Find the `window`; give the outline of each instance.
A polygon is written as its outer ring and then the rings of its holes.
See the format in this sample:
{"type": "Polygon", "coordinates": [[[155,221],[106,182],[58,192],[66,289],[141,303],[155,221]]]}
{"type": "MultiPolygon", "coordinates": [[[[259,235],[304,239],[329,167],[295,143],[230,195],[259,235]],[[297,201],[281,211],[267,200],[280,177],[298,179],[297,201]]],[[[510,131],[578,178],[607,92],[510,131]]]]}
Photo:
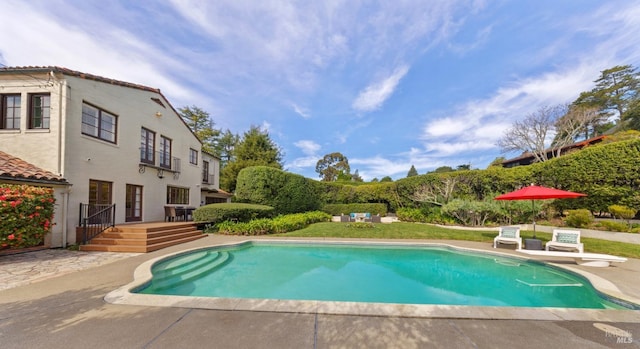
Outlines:
{"type": "Polygon", "coordinates": [[[210,183],[209,178],[209,162],[203,160],[203,177],[202,182],[205,183],[210,183]]]}
{"type": "Polygon", "coordinates": [[[89,180],[89,204],[93,206],[103,207],[112,204],[112,183],[110,182],[95,180],[89,180]]]}
{"type": "Polygon", "coordinates": [[[196,165],[198,164],[198,151],[194,149],[190,148],[190,153],[189,160],[190,158],[190,163],[196,165]]]}
{"type": "Polygon", "coordinates": [[[167,204],[189,204],[189,188],[184,188],[168,186],[167,189],[167,204]]]}
{"type": "Polygon", "coordinates": [[[117,116],[116,116],[89,104],[83,103],[82,114],[82,133],[86,135],[104,140],[112,143],[116,143],[117,116]]]}
{"type": "Polygon", "coordinates": [[[12,94],[10,95],[0,95],[0,129],[20,129],[21,100],[21,96],[18,94],[12,94]]]}
{"type": "Polygon", "coordinates": [[[155,133],[147,129],[143,128],[141,130],[140,160],[141,162],[148,163],[153,165],[155,162],[155,151],[154,147],[155,141],[155,133]]]}
{"type": "Polygon", "coordinates": [[[160,143],[160,167],[171,169],[171,139],[161,136],[160,143]]]}
{"type": "Polygon", "coordinates": [[[31,94],[29,101],[30,105],[29,112],[29,129],[49,129],[50,125],[50,94],[31,94]]]}

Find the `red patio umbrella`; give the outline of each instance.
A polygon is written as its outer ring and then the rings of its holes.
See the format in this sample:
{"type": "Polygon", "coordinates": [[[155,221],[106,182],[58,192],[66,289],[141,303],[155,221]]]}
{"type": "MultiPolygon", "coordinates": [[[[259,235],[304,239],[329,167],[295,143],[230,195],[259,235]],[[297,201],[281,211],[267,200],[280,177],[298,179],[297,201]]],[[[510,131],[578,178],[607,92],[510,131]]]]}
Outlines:
{"type": "MultiPolygon", "coordinates": [[[[532,185],[512,192],[500,195],[495,198],[495,200],[532,200],[532,209],[535,210],[534,205],[534,200],[556,199],[571,198],[586,196],[586,194],[579,193],[551,188],[540,186],[532,185]]],[[[534,237],[535,239],[535,211],[533,217],[534,237]]]]}

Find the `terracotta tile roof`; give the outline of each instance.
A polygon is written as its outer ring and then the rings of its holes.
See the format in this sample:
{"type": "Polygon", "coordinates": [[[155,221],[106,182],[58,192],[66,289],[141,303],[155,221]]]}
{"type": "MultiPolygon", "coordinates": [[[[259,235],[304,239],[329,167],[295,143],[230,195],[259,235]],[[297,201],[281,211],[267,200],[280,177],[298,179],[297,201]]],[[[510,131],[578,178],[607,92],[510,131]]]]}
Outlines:
{"type": "Polygon", "coordinates": [[[66,183],[65,179],[48,171],[44,170],[21,159],[0,151],[0,178],[6,178],[20,180],[32,180],[52,182],[66,183]]]}
{"type": "Polygon", "coordinates": [[[4,72],[9,73],[45,73],[52,72],[81,78],[116,85],[138,89],[151,92],[160,93],[159,89],[137,84],[122,81],[91,74],[81,72],[62,67],[54,66],[25,66],[23,67],[0,67],[0,73],[4,72]]]}
{"type": "Polygon", "coordinates": [[[218,193],[225,195],[230,196],[230,197],[234,195],[232,194],[227,192],[221,189],[217,189],[218,193]]]}

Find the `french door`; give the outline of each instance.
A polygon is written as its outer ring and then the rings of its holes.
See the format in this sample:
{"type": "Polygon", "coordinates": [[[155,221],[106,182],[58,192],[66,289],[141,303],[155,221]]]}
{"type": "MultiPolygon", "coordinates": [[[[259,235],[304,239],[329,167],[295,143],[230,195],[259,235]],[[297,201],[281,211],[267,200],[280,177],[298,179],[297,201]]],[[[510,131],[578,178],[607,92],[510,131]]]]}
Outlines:
{"type": "MultiPolygon", "coordinates": [[[[106,208],[112,204],[112,183],[110,182],[94,180],[90,180],[89,187],[89,199],[88,216],[90,217],[106,208]]],[[[91,219],[89,223],[94,224],[103,223],[101,222],[105,217],[103,216],[101,217],[95,217],[91,219]]],[[[111,219],[111,216],[106,218],[111,219]]],[[[108,215],[110,216],[110,212],[108,215]]]]}
{"type": "Polygon", "coordinates": [[[127,222],[140,221],[142,220],[142,186],[127,184],[126,187],[126,208],[125,219],[127,222]]]}

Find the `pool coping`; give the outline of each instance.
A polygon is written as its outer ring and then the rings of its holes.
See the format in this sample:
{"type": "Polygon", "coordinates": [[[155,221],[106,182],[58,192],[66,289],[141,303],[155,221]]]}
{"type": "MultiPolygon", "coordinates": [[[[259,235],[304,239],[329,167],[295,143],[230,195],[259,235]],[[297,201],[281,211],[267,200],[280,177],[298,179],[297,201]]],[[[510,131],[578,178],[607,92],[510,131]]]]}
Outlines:
{"type": "MultiPolygon", "coordinates": [[[[232,298],[154,295],[131,293],[152,279],[151,267],[159,260],[213,247],[231,247],[251,243],[293,243],[308,244],[321,242],[306,240],[290,240],[248,239],[230,243],[216,244],[183,250],[154,258],[141,264],[134,270],[134,281],[109,293],[104,297],[105,301],[112,304],[146,306],[188,308],[234,311],[247,311],[339,315],[427,318],[484,319],[500,320],[509,319],[563,321],[567,320],[594,321],[613,321],[635,323],[640,323],[640,310],[587,309],[571,308],[473,306],[456,305],[375,303],[353,302],[232,298]]],[[[444,243],[356,241],[322,240],[321,244],[330,244],[345,245],[356,244],[382,246],[431,247],[444,247],[476,253],[489,254],[525,260],[540,261],[522,256],[496,251],[489,251],[457,246],[444,243]]],[[[573,272],[587,279],[597,291],[607,296],[616,298],[626,302],[640,304],[639,300],[624,294],[610,281],[589,272],[561,264],[542,262],[546,264],[573,272]]]]}

